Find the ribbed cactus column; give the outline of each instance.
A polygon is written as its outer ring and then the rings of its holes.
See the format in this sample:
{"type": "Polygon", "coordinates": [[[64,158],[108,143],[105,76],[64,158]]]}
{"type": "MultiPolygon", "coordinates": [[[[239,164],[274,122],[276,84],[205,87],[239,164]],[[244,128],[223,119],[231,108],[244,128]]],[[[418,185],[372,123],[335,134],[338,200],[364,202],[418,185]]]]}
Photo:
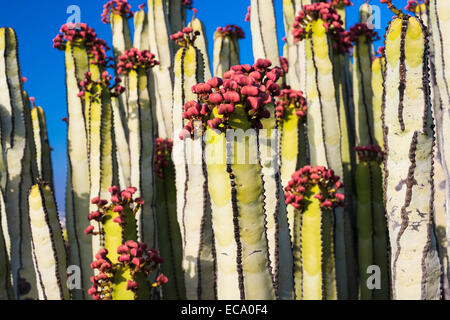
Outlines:
{"type": "MultiPolygon", "coordinates": [[[[382,98],[384,77],[385,67],[385,61],[383,56],[379,56],[374,58],[372,62],[372,90],[373,94],[372,99],[372,104],[374,131],[374,140],[377,146],[384,148],[383,135],[382,122],[381,118],[382,114],[382,98]]],[[[379,53],[382,54],[384,48],[379,49],[379,53]]]]}
{"type": "MultiPolygon", "coordinates": [[[[329,44],[335,48],[346,45],[342,36],[343,31],[342,22],[336,12],[329,3],[315,3],[303,7],[296,18],[294,29],[294,35],[298,41],[305,42],[306,58],[306,94],[308,109],[308,135],[310,147],[311,165],[322,165],[333,169],[339,177],[344,175],[341,152],[341,129],[339,121],[338,107],[336,99],[335,84],[333,76],[333,68],[331,58],[332,51],[329,44]]],[[[336,224],[336,267],[338,295],[340,299],[346,299],[354,296],[354,287],[355,276],[353,272],[355,262],[353,253],[352,228],[349,213],[340,208],[335,208],[336,224]]]]}
{"type": "Polygon", "coordinates": [[[152,69],[154,84],[151,94],[155,97],[157,114],[159,138],[167,139],[173,139],[174,131],[173,133],[172,115],[173,103],[172,99],[168,99],[165,97],[172,97],[173,93],[173,57],[172,44],[169,38],[170,30],[170,25],[166,13],[168,2],[167,0],[148,0],[148,29],[150,51],[154,53],[160,65],[152,69]]]}
{"type": "Polygon", "coordinates": [[[131,172],[130,178],[132,185],[138,186],[138,196],[144,198],[147,204],[142,210],[138,211],[137,215],[139,232],[139,238],[146,242],[150,247],[157,248],[157,226],[154,199],[155,201],[154,171],[153,167],[154,155],[154,144],[157,134],[155,106],[151,104],[148,88],[148,79],[147,74],[150,69],[159,63],[154,59],[154,55],[147,50],[139,51],[134,48],[124,52],[119,58],[117,73],[125,75],[128,88],[126,100],[126,104],[128,108],[128,117],[127,124],[129,132],[129,139],[130,161],[131,172]]]}
{"type": "MultiPolygon", "coordinates": [[[[184,117],[190,121],[185,127],[185,141],[191,135],[195,135],[194,127],[202,130],[208,125],[206,133],[206,155],[209,189],[213,214],[213,225],[217,255],[217,294],[219,299],[274,299],[281,288],[280,278],[273,279],[269,248],[267,214],[264,203],[263,182],[259,153],[257,129],[262,129],[262,118],[268,119],[272,116],[266,107],[270,105],[269,98],[278,88],[271,85],[278,80],[278,68],[268,69],[270,65],[266,60],[259,60],[253,67],[246,65],[233,67],[230,71],[225,73],[225,79],[214,78],[207,83],[197,84],[193,89],[197,94],[199,100],[203,105],[192,100],[186,104],[184,117]]],[[[275,247],[276,252],[282,255],[281,248],[275,247]]],[[[276,228],[281,227],[275,223],[276,228]]]]}
{"type": "Polygon", "coordinates": [[[385,214],[383,196],[383,185],[382,170],[380,166],[383,158],[383,154],[379,146],[364,146],[354,148],[358,155],[359,161],[355,176],[357,200],[357,219],[358,241],[358,249],[360,282],[359,297],[362,300],[370,300],[375,299],[384,300],[388,300],[390,296],[388,254],[389,254],[387,225],[385,214]],[[369,268],[374,265],[378,267],[380,272],[378,282],[381,287],[372,288],[373,283],[368,283],[369,278],[372,274],[369,268]]]}
{"type": "Polygon", "coordinates": [[[28,197],[29,201],[29,214],[34,265],[38,279],[39,300],[68,300],[70,297],[69,290],[67,286],[67,265],[66,250],[62,234],[62,231],[58,216],[58,212],[55,200],[52,192],[50,186],[43,182],[41,184],[35,185],[30,189],[28,197]]]}
{"type": "MultiPolygon", "coordinates": [[[[158,287],[163,283],[167,283],[167,278],[162,274],[158,276],[155,283],[149,282],[149,275],[157,269],[159,265],[163,261],[158,252],[153,249],[148,249],[146,243],[138,241],[136,214],[144,204],[144,199],[134,197],[138,189],[131,187],[121,192],[118,187],[113,186],[107,190],[111,193],[110,202],[97,197],[92,200],[92,204],[98,208],[89,214],[89,220],[96,221],[102,225],[102,231],[104,238],[104,246],[96,255],[94,261],[91,265],[92,269],[96,270],[95,275],[92,279],[93,284],[89,290],[94,300],[149,300],[151,287],[158,287]]],[[[85,230],[86,234],[95,234],[94,228],[90,226],[85,230]]]]}
{"type": "Polygon", "coordinates": [[[196,98],[192,90],[193,86],[204,79],[204,61],[200,50],[193,45],[197,35],[191,27],[172,35],[172,39],[176,41],[180,48],[175,57],[175,73],[173,123],[177,135],[174,141],[172,158],[175,166],[176,176],[177,206],[177,214],[183,242],[183,266],[187,299],[215,299],[215,259],[212,229],[205,228],[211,218],[211,211],[208,190],[208,177],[205,169],[203,136],[199,134],[193,139],[180,140],[179,136],[185,124],[183,117],[186,110],[184,106],[187,101],[196,98]]]}
{"type": "Polygon", "coordinates": [[[334,213],[333,208],[344,205],[344,195],[337,193],[341,187],[339,177],[335,176],[333,171],[322,167],[305,166],[294,174],[286,189],[286,203],[295,208],[294,233],[294,259],[295,291],[297,300],[337,300],[335,254],[334,221],[334,213]]]}
{"type": "Polygon", "coordinates": [[[9,235],[6,224],[7,224],[6,215],[6,207],[2,191],[0,191],[0,288],[2,288],[0,291],[0,300],[14,300],[14,293],[11,281],[11,277],[10,252],[10,244],[9,235]]]}
{"type": "Polygon", "coordinates": [[[301,64],[303,60],[300,56],[298,45],[295,41],[294,36],[292,32],[296,14],[299,9],[300,11],[301,4],[301,0],[283,0],[283,12],[284,22],[286,37],[286,41],[284,54],[288,61],[289,65],[289,71],[287,77],[289,85],[295,90],[299,90],[300,88],[301,68],[302,70],[301,64]]]}
{"type": "Polygon", "coordinates": [[[428,67],[429,49],[423,26],[417,18],[401,14],[391,22],[386,34],[386,67],[383,97],[383,117],[385,149],[386,154],[384,166],[385,176],[385,200],[391,249],[392,290],[394,299],[440,299],[440,267],[432,224],[434,186],[433,175],[433,146],[435,142],[432,124],[428,67]],[[399,86],[390,86],[389,83],[399,83],[399,86]]]}
{"type": "Polygon", "coordinates": [[[239,27],[234,25],[228,25],[224,27],[219,27],[216,31],[214,35],[214,51],[213,68],[214,76],[219,77],[223,77],[224,73],[230,69],[234,65],[238,65],[240,60],[239,55],[239,47],[238,40],[244,38],[244,34],[243,30],[239,27]]]}
{"type": "Polygon", "coordinates": [[[30,151],[32,140],[27,138],[32,136],[27,127],[27,120],[30,116],[30,109],[26,108],[27,102],[23,92],[18,55],[18,44],[15,32],[9,28],[0,28],[0,64],[1,68],[0,77],[0,94],[1,114],[2,146],[6,154],[7,174],[5,194],[7,224],[9,233],[11,268],[14,284],[14,292],[17,299],[37,299],[36,277],[31,256],[31,244],[29,240],[29,233],[27,191],[32,184],[30,151]]]}
{"type": "Polygon", "coordinates": [[[192,9],[193,1],[191,0],[163,0],[159,2],[165,2],[165,12],[167,19],[169,23],[170,29],[169,29],[172,34],[182,29],[186,26],[186,9],[192,9]]]}
{"type": "MultiPolygon", "coordinates": [[[[165,140],[157,137],[155,144],[155,151],[154,168],[156,175],[155,179],[156,185],[156,208],[158,224],[158,233],[159,247],[161,255],[165,257],[165,261],[161,268],[163,273],[171,280],[163,288],[163,297],[167,300],[183,300],[186,296],[184,276],[182,268],[183,248],[180,229],[177,219],[176,194],[175,177],[175,169],[171,159],[173,144],[172,140],[165,140]]],[[[212,228],[209,224],[206,228],[212,228]]],[[[203,239],[206,241],[212,241],[209,239],[203,239]]]]}
{"type": "Polygon", "coordinates": [[[188,26],[192,28],[194,32],[198,32],[198,34],[196,42],[196,46],[200,51],[202,55],[204,63],[204,80],[206,81],[212,79],[212,74],[210,68],[210,61],[208,51],[208,41],[206,37],[206,30],[204,25],[202,21],[195,17],[197,12],[194,8],[194,16],[188,26]]]}

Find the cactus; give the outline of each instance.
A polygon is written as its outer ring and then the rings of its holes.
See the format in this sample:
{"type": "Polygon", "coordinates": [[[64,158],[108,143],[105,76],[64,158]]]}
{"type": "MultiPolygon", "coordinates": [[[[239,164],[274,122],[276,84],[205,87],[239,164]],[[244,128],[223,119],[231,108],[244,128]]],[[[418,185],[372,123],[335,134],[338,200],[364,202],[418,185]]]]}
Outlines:
{"type": "MultiPolygon", "coordinates": [[[[373,124],[374,132],[374,138],[375,144],[383,148],[384,148],[383,139],[383,134],[381,117],[382,113],[382,97],[385,65],[385,61],[383,56],[377,56],[372,61],[372,90],[373,94],[372,99],[373,124]]],[[[379,55],[383,53],[383,47],[378,50],[379,55]]]]}
{"type": "Polygon", "coordinates": [[[306,166],[294,174],[286,189],[286,203],[295,207],[294,239],[295,292],[297,300],[332,300],[337,299],[335,253],[334,230],[333,226],[335,218],[333,208],[344,205],[344,195],[337,192],[342,186],[334,172],[323,167],[316,167],[306,166]]]}
{"type": "Polygon", "coordinates": [[[214,35],[214,54],[213,69],[215,77],[223,77],[224,72],[228,70],[234,65],[239,65],[240,58],[239,57],[239,47],[238,40],[245,37],[243,30],[239,27],[235,25],[227,25],[226,27],[218,27],[214,35]]]}
{"type": "Polygon", "coordinates": [[[14,300],[14,294],[12,285],[11,280],[11,269],[9,256],[10,244],[9,235],[6,224],[6,212],[5,203],[2,190],[0,193],[0,262],[0,288],[2,288],[0,291],[0,300],[14,300]]]}
{"type": "MultiPolygon", "coordinates": [[[[201,134],[193,140],[181,140],[178,136],[174,141],[172,158],[175,166],[177,198],[177,214],[183,242],[183,266],[187,299],[213,299],[216,291],[214,277],[215,259],[215,253],[213,241],[214,237],[211,229],[206,228],[211,218],[210,200],[207,188],[208,184],[208,178],[205,171],[204,154],[204,146],[201,134]],[[202,257],[202,252],[207,254],[202,257]]],[[[173,113],[173,127],[179,132],[184,128],[184,121],[183,117],[185,109],[184,104],[196,96],[191,89],[196,83],[204,80],[204,60],[200,50],[196,48],[194,42],[200,33],[188,27],[170,37],[177,42],[180,48],[175,57],[175,75],[173,113]]]]}
{"type": "Polygon", "coordinates": [[[429,51],[423,24],[417,18],[402,14],[388,1],[390,6],[399,16],[391,22],[386,35],[386,66],[383,96],[383,121],[385,148],[386,155],[384,165],[385,178],[384,188],[390,244],[392,249],[391,256],[392,290],[394,299],[440,299],[439,287],[440,269],[432,223],[434,185],[433,178],[433,146],[435,142],[432,126],[428,65],[429,51]],[[386,84],[395,82],[400,83],[399,87],[390,87],[386,84]]]}
{"type": "MultiPolygon", "coordinates": [[[[158,287],[169,280],[161,273],[154,283],[149,282],[149,276],[163,260],[155,249],[147,249],[147,245],[143,242],[137,242],[137,222],[136,215],[145,202],[143,198],[135,198],[138,189],[131,187],[121,192],[118,187],[113,186],[107,190],[111,193],[110,202],[96,197],[90,202],[98,208],[89,214],[89,220],[99,222],[102,226],[101,232],[104,238],[104,247],[96,254],[95,259],[90,268],[96,270],[95,276],[91,278],[93,284],[89,290],[89,294],[93,296],[93,300],[149,300],[152,287],[158,287]]],[[[85,233],[93,235],[97,233],[92,225],[85,228],[85,233]]]]}
{"type": "Polygon", "coordinates": [[[380,166],[383,156],[380,146],[364,146],[354,148],[358,155],[359,161],[355,176],[357,199],[357,217],[360,287],[359,294],[361,300],[370,300],[374,299],[383,300],[388,300],[390,296],[389,286],[388,247],[388,238],[383,200],[383,190],[382,171],[380,166]],[[374,289],[369,287],[367,282],[370,276],[369,267],[374,265],[378,266],[380,271],[379,288],[374,289]]]}
{"type": "Polygon", "coordinates": [[[38,291],[40,300],[68,300],[70,296],[67,286],[67,267],[66,250],[62,234],[62,230],[60,225],[56,203],[52,192],[49,186],[45,182],[34,186],[30,190],[28,197],[29,201],[29,217],[31,233],[31,242],[33,250],[34,267],[38,276],[38,291]]]}

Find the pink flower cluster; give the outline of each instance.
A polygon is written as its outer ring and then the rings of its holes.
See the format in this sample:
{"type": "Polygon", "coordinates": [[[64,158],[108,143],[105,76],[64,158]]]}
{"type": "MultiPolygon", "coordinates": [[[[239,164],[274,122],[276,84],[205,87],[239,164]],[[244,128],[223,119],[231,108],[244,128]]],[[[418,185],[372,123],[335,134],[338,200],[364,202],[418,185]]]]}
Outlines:
{"type": "Polygon", "coordinates": [[[251,16],[251,7],[250,5],[247,9],[247,13],[245,19],[246,22],[250,22],[251,16]]]}
{"type": "Polygon", "coordinates": [[[295,112],[299,119],[305,119],[307,112],[307,103],[302,91],[299,91],[288,88],[282,90],[276,101],[276,115],[279,120],[283,120],[285,114],[285,110],[288,106],[293,105],[295,109],[295,112]]]}
{"type": "Polygon", "coordinates": [[[285,74],[287,74],[289,69],[289,63],[288,59],[284,57],[280,57],[280,60],[281,68],[285,74]]]}
{"type": "Polygon", "coordinates": [[[111,14],[114,14],[122,16],[126,18],[132,18],[134,15],[132,11],[131,10],[131,6],[128,2],[127,0],[113,0],[108,2],[104,5],[104,9],[102,15],[102,22],[106,24],[110,23],[110,20],[111,14]]]}
{"type": "Polygon", "coordinates": [[[331,3],[319,2],[309,5],[304,5],[296,17],[293,25],[293,29],[292,33],[296,42],[301,41],[309,37],[311,31],[307,29],[312,20],[322,19],[324,21],[323,25],[330,35],[332,39],[333,50],[342,53],[346,53],[351,50],[352,46],[348,32],[344,29],[342,20],[336,9],[335,9],[331,3]]]}
{"type": "Polygon", "coordinates": [[[169,164],[169,158],[172,152],[173,146],[173,141],[171,140],[166,140],[161,138],[157,138],[155,143],[156,143],[155,151],[154,164],[154,169],[156,174],[162,179],[164,179],[164,168],[168,166],[169,164]]]}
{"type": "Polygon", "coordinates": [[[189,27],[185,27],[180,31],[170,36],[170,39],[176,42],[179,46],[184,47],[195,42],[196,39],[200,34],[199,30],[194,32],[193,28],[189,27]]]}
{"type": "Polygon", "coordinates": [[[378,34],[375,30],[369,28],[367,24],[368,23],[358,23],[349,28],[350,39],[353,43],[358,41],[359,37],[365,36],[368,42],[369,41],[376,41],[380,39],[380,38],[378,34]]]}
{"type": "Polygon", "coordinates": [[[94,29],[90,28],[87,24],[82,23],[78,25],[73,23],[69,23],[62,26],[59,33],[53,40],[53,47],[60,50],[65,50],[67,42],[70,42],[72,45],[75,44],[81,43],[81,45],[85,46],[89,54],[94,58],[92,62],[94,64],[102,65],[106,66],[111,59],[107,57],[106,52],[109,48],[104,40],[97,38],[97,35],[94,29]]]}
{"type": "Polygon", "coordinates": [[[266,108],[267,105],[273,102],[273,97],[280,95],[280,86],[276,83],[283,74],[282,69],[278,67],[270,68],[272,64],[268,59],[259,59],[253,66],[247,65],[238,65],[234,66],[224,74],[224,79],[214,77],[206,83],[200,83],[192,87],[192,91],[197,94],[200,104],[196,101],[189,101],[184,106],[183,118],[189,121],[181,133],[180,140],[192,135],[194,130],[193,122],[200,121],[204,124],[206,123],[212,129],[225,130],[231,128],[229,122],[230,117],[236,108],[244,108],[245,111],[254,128],[258,129],[262,129],[261,118],[270,118],[270,113],[266,108]],[[210,120],[214,108],[219,116],[210,120]]]}
{"type": "Polygon", "coordinates": [[[298,210],[304,210],[307,203],[305,196],[308,191],[310,191],[312,186],[318,185],[321,192],[314,197],[320,201],[320,206],[325,209],[329,209],[341,206],[344,206],[345,196],[337,191],[343,187],[343,184],[339,181],[339,177],[335,175],[333,170],[327,169],[321,166],[305,166],[305,167],[294,173],[291,180],[285,190],[286,204],[291,205],[298,210]]]}
{"type": "Polygon", "coordinates": [[[128,74],[132,70],[136,70],[140,68],[148,69],[160,64],[155,58],[155,55],[150,52],[151,51],[145,50],[140,51],[134,47],[129,50],[125,51],[123,55],[119,56],[118,60],[117,69],[117,74],[128,74]]]}
{"type": "Polygon", "coordinates": [[[93,88],[98,85],[108,89],[112,96],[118,96],[124,92],[125,88],[120,85],[121,80],[118,76],[114,78],[115,84],[111,85],[112,76],[105,70],[101,75],[101,79],[98,81],[94,81],[92,78],[92,72],[85,72],[85,78],[80,84],[82,90],[78,93],[78,97],[83,98],[86,96],[86,93],[90,93],[90,99],[93,100],[100,98],[101,92],[93,88]]]}
{"type": "Polygon", "coordinates": [[[364,162],[368,162],[375,161],[380,163],[383,160],[384,154],[380,146],[374,145],[370,145],[366,146],[358,146],[353,149],[357,152],[357,153],[359,161],[364,162]]]}
{"type": "Polygon", "coordinates": [[[337,8],[342,8],[348,6],[353,6],[353,3],[349,0],[332,0],[330,1],[333,6],[337,8]]]}
{"type": "Polygon", "coordinates": [[[239,26],[235,25],[227,25],[224,27],[218,27],[216,31],[219,35],[225,36],[236,37],[237,39],[241,39],[245,38],[245,34],[244,32],[239,26]]]}

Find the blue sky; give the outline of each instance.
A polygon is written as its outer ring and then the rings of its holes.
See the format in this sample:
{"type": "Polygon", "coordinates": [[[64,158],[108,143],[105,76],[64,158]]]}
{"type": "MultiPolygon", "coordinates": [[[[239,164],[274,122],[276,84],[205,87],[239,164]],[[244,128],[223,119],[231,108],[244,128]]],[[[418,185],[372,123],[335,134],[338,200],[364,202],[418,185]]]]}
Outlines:
{"type": "MultiPolygon", "coordinates": [[[[42,106],[46,111],[50,142],[54,150],[52,156],[56,189],[55,191],[60,211],[64,211],[65,184],[67,163],[66,154],[66,124],[60,120],[67,115],[64,61],[64,54],[52,48],[52,40],[58,32],[61,25],[65,23],[69,16],[66,12],[69,5],[78,5],[81,9],[81,19],[95,29],[99,36],[111,44],[111,31],[109,25],[104,25],[101,21],[102,6],[107,0],[46,0],[40,1],[16,0],[8,2],[8,8],[0,11],[0,25],[14,28],[18,34],[20,58],[22,70],[22,75],[28,78],[25,88],[31,96],[35,96],[37,104],[42,106]]],[[[198,16],[205,24],[209,41],[210,56],[212,57],[212,38],[217,27],[235,23],[243,28],[247,37],[240,41],[241,63],[253,64],[252,47],[250,33],[250,25],[244,21],[250,0],[230,0],[226,1],[194,0],[194,6],[199,10],[198,16]]],[[[383,38],[384,30],[392,16],[386,5],[381,5],[378,0],[372,0],[371,4],[378,5],[381,9],[381,29],[377,30],[383,38]]],[[[361,0],[353,0],[354,6],[347,9],[347,27],[352,25],[358,21],[358,8],[365,1],[361,0]]],[[[282,0],[274,0],[277,18],[279,42],[284,35],[284,30],[282,14],[282,0]]],[[[138,5],[147,1],[143,0],[129,0],[134,12],[138,9],[138,5]]],[[[406,0],[395,0],[395,4],[403,8],[406,4],[406,0]]],[[[383,45],[380,40],[375,46],[383,45]]]]}

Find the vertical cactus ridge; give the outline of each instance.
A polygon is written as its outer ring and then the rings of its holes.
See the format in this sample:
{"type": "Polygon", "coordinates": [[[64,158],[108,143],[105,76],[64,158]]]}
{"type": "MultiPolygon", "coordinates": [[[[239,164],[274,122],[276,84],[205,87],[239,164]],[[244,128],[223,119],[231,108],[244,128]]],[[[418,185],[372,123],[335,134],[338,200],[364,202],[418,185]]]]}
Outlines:
{"type": "Polygon", "coordinates": [[[366,23],[360,22],[350,28],[350,35],[351,39],[354,44],[353,55],[354,66],[353,71],[353,92],[355,107],[356,144],[362,146],[374,144],[374,121],[372,99],[373,94],[372,87],[371,62],[372,60],[372,41],[378,40],[379,38],[375,31],[369,28],[366,23]]]}
{"type": "Polygon", "coordinates": [[[358,241],[358,248],[360,283],[359,298],[362,300],[371,300],[376,299],[387,300],[390,296],[389,286],[388,245],[387,223],[386,222],[383,198],[383,188],[382,173],[380,165],[383,155],[380,146],[363,146],[354,148],[358,155],[359,161],[355,175],[357,199],[357,219],[358,241]],[[368,268],[373,265],[380,267],[380,288],[373,289],[369,287],[367,282],[370,275],[368,268]]]}
{"type": "Polygon", "coordinates": [[[152,247],[157,248],[156,215],[154,202],[156,193],[154,186],[154,171],[153,167],[154,153],[154,144],[157,134],[155,108],[151,103],[149,91],[148,76],[149,69],[158,64],[153,54],[146,50],[140,51],[134,48],[127,51],[120,57],[117,72],[125,75],[128,86],[127,102],[129,113],[128,121],[129,135],[130,164],[131,168],[130,176],[131,184],[138,186],[138,192],[137,196],[143,197],[147,204],[137,214],[139,233],[139,239],[141,239],[152,247]]]}
{"type": "Polygon", "coordinates": [[[192,1],[186,0],[172,0],[168,1],[166,0],[162,0],[166,2],[165,8],[168,19],[170,31],[172,34],[178,31],[183,29],[186,25],[186,9],[192,9],[192,1]]]}
{"type": "MultiPolygon", "coordinates": [[[[176,200],[175,173],[175,169],[171,157],[173,145],[173,141],[157,138],[156,143],[154,164],[156,185],[156,208],[159,230],[158,235],[160,252],[165,258],[165,262],[162,266],[162,271],[170,280],[167,285],[163,287],[163,298],[170,300],[184,300],[186,297],[184,284],[184,276],[182,268],[182,243],[181,234],[177,219],[176,200]]],[[[210,275],[214,277],[214,271],[210,275]]]]}
{"type": "Polygon", "coordinates": [[[6,224],[7,223],[6,218],[5,203],[2,190],[0,193],[0,262],[0,288],[3,288],[0,292],[0,300],[14,300],[14,293],[11,280],[12,280],[11,268],[10,263],[9,255],[10,249],[10,243],[9,236],[6,224]]]}
{"type": "Polygon", "coordinates": [[[208,51],[208,42],[206,36],[206,30],[204,25],[202,21],[194,16],[194,17],[188,26],[192,28],[194,32],[200,32],[196,40],[196,46],[201,53],[203,58],[204,70],[204,80],[206,81],[212,78],[212,74],[210,68],[210,61],[208,51]]]}
{"type": "Polygon", "coordinates": [[[214,35],[214,47],[213,68],[213,72],[215,77],[223,77],[224,73],[230,69],[234,65],[238,65],[240,60],[239,53],[239,46],[238,41],[245,37],[243,30],[239,27],[235,25],[228,25],[224,27],[218,27],[214,35]]]}
{"type": "Polygon", "coordinates": [[[58,216],[58,211],[54,197],[49,185],[42,183],[32,187],[29,192],[29,219],[31,231],[31,239],[33,250],[34,265],[38,276],[38,291],[40,300],[68,300],[70,296],[67,286],[67,262],[65,245],[62,235],[62,231],[58,216]]]}
{"type": "Polygon", "coordinates": [[[6,85],[6,89],[0,99],[0,103],[7,107],[2,109],[7,112],[2,118],[2,130],[6,128],[5,132],[9,132],[9,137],[5,137],[6,146],[7,178],[5,191],[6,211],[10,240],[11,271],[13,275],[14,291],[17,298],[22,299],[37,299],[36,281],[31,253],[31,243],[24,239],[29,233],[29,228],[27,210],[27,192],[32,182],[31,161],[27,146],[29,142],[26,138],[31,134],[27,128],[26,118],[30,116],[24,98],[22,86],[23,85],[18,57],[18,44],[15,32],[9,28],[1,28],[0,33],[0,47],[3,53],[1,58],[3,85],[6,85]]]}
{"type": "Polygon", "coordinates": [[[296,219],[295,224],[295,238],[294,252],[296,295],[297,300],[332,300],[337,299],[336,272],[334,247],[333,224],[333,208],[344,205],[344,195],[337,192],[341,187],[339,177],[335,176],[333,171],[319,166],[314,167],[306,166],[294,173],[286,189],[286,203],[294,207],[296,219]]]}
{"type": "Polygon", "coordinates": [[[252,36],[253,52],[255,61],[258,59],[262,58],[270,60],[274,65],[279,66],[280,64],[280,60],[277,35],[277,30],[273,0],[251,0],[251,7],[250,20],[252,36]]]}
{"type": "Polygon", "coordinates": [[[440,299],[440,267],[432,224],[433,199],[434,193],[433,170],[433,156],[434,136],[432,126],[428,66],[429,52],[423,24],[416,18],[404,15],[393,20],[388,28],[386,38],[386,66],[383,97],[383,123],[386,154],[384,166],[385,176],[385,202],[392,253],[391,260],[393,299],[440,299]],[[392,81],[401,82],[398,88],[386,86],[392,81]],[[420,255],[412,254],[413,251],[423,253],[420,255]]]}
{"type": "Polygon", "coordinates": [[[286,38],[286,42],[285,47],[284,54],[287,59],[289,63],[288,82],[291,87],[296,90],[300,90],[301,68],[301,63],[300,52],[297,44],[294,43],[294,38],[292,32],[296,12],[299,10],[300,4],[301,1],[295,0],[283,0],[283,19],[285,30],[286,38]]]}
{"type": "Polygon", "coordinates": [[[153,89],[150,94],[156,99],[156,105],[159,137],[169,139],[173,139],[174,130],[172,118],[173,100],[165,97],[173,97],[173,60],[174,56],[172,47],[172,43],[169,38],[170,32],[170,25],[168,17],[165,13],[168,5],[167,1],[163,0],[148,0],[148,9],[149,39],[150,51],[154,53],[157,59],[161,64],[157,67],[152,69],[153,78],[155,79],[153,89]]]}
{"type": "Polygon", "coordinates": [[[149,35],[149,31],[148,14],[144,10],[145,4],[143,4],[138,7],[141,9],[134,14],[134,34],[133,47],[139,50],[150,50],[149,35]]]}
{"type": "Polygon", "coordinates": [[[53,172],[51,156],[51,149],[48,136],[45,114],[43,108],[35,105],[34,98],[31,98],[33,105],[31,112],[33,139],[35,147],[36,153],[36,161],[38,172],[37,177],[44,181],[48,183],[51,190],[55,190],[53,188],[54,184],[53,179],[53,172]]]}
{"type": "Polygon", "coordinates": [[[177,215],[183,242],[183,265],[185,286],[187,299],[213,299],[215,294],[215,279],[208,277],[215,264],[212,247],[213,230],[204,228],[206,220],[211,219],[210,199],[207,190],[208,178],[204,169],[204,156],[205,148],[202,135],[197,135],[194,139],[182,140],[178,137],[185,124],[183,117],[186,102],[195,98],[195,93],[190,89],[196,84],[205,81],[203,54],[196,47],[194,43],[200,32],[188,27],[170,37],[177,42],[179,48],[175,58],[175,73],[173,123],[177,137],[174,141],[172,158],[175,166],[177,199],[177,215]],[[211,253],[206,257],[200,258],[203,249],[211,253]],[[202,244],[203,239],[210,239],[211,242],[202,244]]]}
{"type": "Polygon", "coordinates": [[[381,115],[382,117],[382,104],[383,82],[384,73],[385,65],[385,59],[381,56],[379,57],[375,57],[372,61],[372,90],[373,94],[372,98],[373,114],[374,140],[375,144],[383,148],[384,148],[383,139],[383,133],[381,115]]]}

